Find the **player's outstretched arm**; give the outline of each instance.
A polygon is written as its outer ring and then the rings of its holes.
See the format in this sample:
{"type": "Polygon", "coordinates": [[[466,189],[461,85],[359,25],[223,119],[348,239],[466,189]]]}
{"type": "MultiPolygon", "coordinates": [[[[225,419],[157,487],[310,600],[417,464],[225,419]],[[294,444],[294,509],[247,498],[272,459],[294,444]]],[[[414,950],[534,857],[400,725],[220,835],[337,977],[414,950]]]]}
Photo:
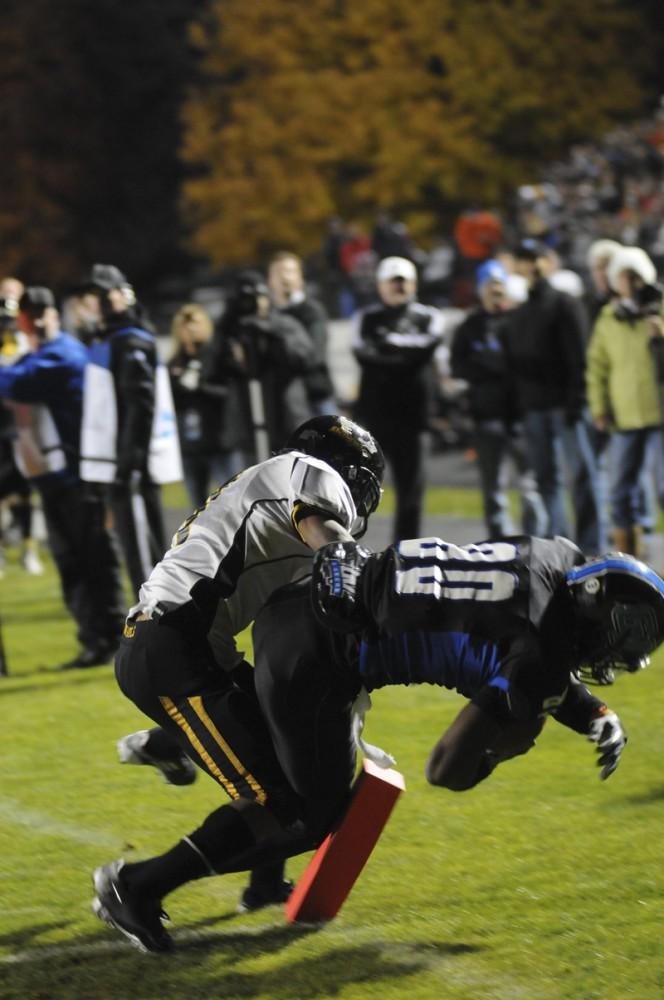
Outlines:
{"type": "Polygon", "coordinates": [[[616,769],[627,741],[627,737],[617,714],[587,689],[573,674],[563,701],[553,714],[556,720],[579,733],[587,736],[588,740],[596,744],[599,757],[598,762],[600,780],[606,780],[616,769]]]}

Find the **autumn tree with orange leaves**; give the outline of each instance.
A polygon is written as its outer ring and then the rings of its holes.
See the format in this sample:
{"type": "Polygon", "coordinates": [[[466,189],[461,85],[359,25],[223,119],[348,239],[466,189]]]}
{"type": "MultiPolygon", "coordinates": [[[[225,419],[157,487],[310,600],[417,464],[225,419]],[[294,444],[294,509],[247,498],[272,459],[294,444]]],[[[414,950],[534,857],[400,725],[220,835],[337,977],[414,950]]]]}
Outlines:
{"type": "Polygon", "coordinates": [[[194,248],[218,264],[258,258],[279,244],[307,252],[318,246],[324,221],[333,214],[368,222],[381,207],[394,210],[421,240],[435,233],[446,207],[497,202],[518,183],[530,179],[536,165],[562,152],[569,143],[596,137],[618,120],[639,110],[642,93],[631,56],[637,37],[639,65],[643,67],[649,40],[638,35],[642,22],[617,0],[534,2],[530,0],[420,0],[414,5],[398,0],[249,0],[213,0],[206,19],[193,26],[193,42],[201,51],[201,77],[184,106],[184,154],[193,172],[185,188],[184,205],[194,248]]]}

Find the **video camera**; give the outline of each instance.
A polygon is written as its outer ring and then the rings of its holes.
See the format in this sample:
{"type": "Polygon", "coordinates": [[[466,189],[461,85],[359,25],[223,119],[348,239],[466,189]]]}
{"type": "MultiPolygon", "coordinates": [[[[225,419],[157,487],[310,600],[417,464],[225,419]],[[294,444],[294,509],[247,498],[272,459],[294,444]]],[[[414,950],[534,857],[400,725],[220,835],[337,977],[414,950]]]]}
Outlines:
{"type": "Polygon", "coordinates": [[[632,275],[630,282],[630,296],[629,300],[622,299],[619,303],[615,313],[617,318],[631,320],[660,315],[664,299],[664,285],[657,283],[645,283],[636,275],[632,275]]]}

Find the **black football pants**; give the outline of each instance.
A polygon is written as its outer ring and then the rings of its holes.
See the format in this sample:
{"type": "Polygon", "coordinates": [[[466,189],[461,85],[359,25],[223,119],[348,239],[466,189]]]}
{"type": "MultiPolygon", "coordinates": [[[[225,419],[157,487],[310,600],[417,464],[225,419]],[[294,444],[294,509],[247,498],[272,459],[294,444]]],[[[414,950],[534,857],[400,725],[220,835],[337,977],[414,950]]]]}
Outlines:
{"type": "Polygon", "coordinates": [[[351,733],[351,707],[359,689],[357,674],[334,651],[331,633],[319,626],[313,615],[308,584],[282,588],[272,597],[257,616],[253,632],[256,692],[271,735],[277,757],[288,782],[305,803],[305,819],[308,827],[320,839],[342,812],[347,802],[355,771],[356,755],[351,733]]]}
{"type": "Polygon", "coordinates": [[[193,761],[217,782],[233,800],[246,799],[267,807],[286,826],[299,818],[301,804],[285,780],[274,751],[268,730],[255,697],[237,688],[216,664],[206,641],[188,631],[148,620],[127,622],[116,661],[116,676],[121,690],[143,712],[169,733],[193,761]]]}

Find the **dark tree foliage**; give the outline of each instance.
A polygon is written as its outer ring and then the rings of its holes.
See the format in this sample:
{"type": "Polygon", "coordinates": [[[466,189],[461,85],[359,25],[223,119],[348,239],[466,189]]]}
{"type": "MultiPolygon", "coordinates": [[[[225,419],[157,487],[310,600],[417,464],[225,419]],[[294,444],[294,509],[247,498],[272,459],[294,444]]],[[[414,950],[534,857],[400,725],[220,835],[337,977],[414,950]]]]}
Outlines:
{"type": "Polygon", "coordinates": [[[3,154],[0,160],[0,274],[14,273],[25,280],[64,287],[85,273],[94,259],[120,264],[136,282],[150,283],[181,259],[177,206],[181,169],[176,153],[180,139],[178,111],[192,59],[185,25],[201,4],[187,0],[134,0],[125,4],[112,0],[5,0],[0,27],[0,94],[0,131],[3,154]]]}

